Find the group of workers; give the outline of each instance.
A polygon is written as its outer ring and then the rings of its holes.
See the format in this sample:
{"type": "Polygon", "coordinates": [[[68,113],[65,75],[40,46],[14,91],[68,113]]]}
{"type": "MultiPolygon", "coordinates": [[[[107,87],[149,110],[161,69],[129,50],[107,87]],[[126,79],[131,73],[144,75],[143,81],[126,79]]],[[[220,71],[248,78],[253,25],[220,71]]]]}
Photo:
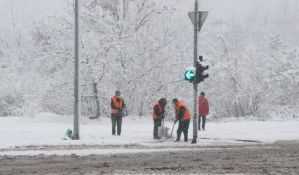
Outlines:
{"type": "MultiPolygon", "coordinates": [[[[187,142],[188,140],[188,132],[190,121],[191,115],[185,103],[177,98],[172,99],[172,104],[175,111],[175,123],[179,122],[177,132],[177,136],[175,142],[179,142],[181,137],[182,132],[184,135],[184,141],[187,142]]],[[[111,99],[111,111],[112,131],[112,135],[121,135],[122,117],[124,116],[124,112],[126,107],[126,105],[120,91],[118,89],[115,94],[111,99]],[[117,126],[117,132],[115,131],[117,126]]],[[[165,117],[165,108],[168,101],[164,98],[160,98],[155,104],[153,108],[152,118],[154,123],[153,135],[153,139],[159,139],[162,138],[158,136],[158,128],[162,125],[162,121],[165,117]]],[[[204,92],[201,92],[198,101],[198,109],[199,115],[198,126],[198,130],[205,130],[206,117],[209,112],[209,104],[204,92]]]]}

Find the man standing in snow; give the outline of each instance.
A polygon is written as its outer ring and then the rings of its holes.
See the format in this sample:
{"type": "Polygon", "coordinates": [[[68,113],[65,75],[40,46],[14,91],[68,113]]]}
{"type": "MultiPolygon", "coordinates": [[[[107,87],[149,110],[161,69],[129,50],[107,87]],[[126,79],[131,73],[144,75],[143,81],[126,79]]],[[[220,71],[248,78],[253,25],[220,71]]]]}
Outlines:
{"type": "Polygon", "coordinates": [[[111,98],[111,111],[112,129],[112,135],[115,135],[115,129],[117,124],[117,135],[121,136],[121,130],[122,122],[123,112],[126,106],[123,97],[121,96],[121,92],[118,90],[116,90],[115,94],[116,95],[111,98]]]}
{"type": "Polygon", "coordinates": [[[174,106],[176,117],[175,124],[178,120],[179,121],[179,125],[177,131],[177,138],[175,141],[175,142],[179,142],[180,140],[181,134],[183,131],[184,137],[184,141],[187,142],[188,140],[188,132],[190,121],[191,116],[189,111],[185,103],[181,101],[180,101],[176,98],[172,100],[172,102],[174,106]]]}
{"type": "Polygon", "coordinates": [[[206,117],[209,112],[209,105],[208,101],[205,96],[205,93],[203,92],[202,91],[199,97],[198,104],[199,117],[198,118],[198,130],[201,130],[201,119],[202,121],[202,130],[205,130],[206,117]]]}
{"type": "Polygon", "coordinates": [[[153,112],[152,116],[154,123],[153,138],[155,139],[159,139],[162,138],[158,136],[158,127],[161,126],[161,123],[165,116],[164,115],[165,111],[165,107],[167,102],[165,98],[163,98],[159,99],[159,100],[154,106],[153,112]]]}

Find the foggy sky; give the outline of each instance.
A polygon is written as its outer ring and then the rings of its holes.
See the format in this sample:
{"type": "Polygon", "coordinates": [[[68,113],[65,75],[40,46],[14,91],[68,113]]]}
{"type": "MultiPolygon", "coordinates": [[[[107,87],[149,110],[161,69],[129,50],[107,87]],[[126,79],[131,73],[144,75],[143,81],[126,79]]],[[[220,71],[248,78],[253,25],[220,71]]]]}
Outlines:
{"type": "MultiPolygon", "coordinates": [[[[66,0],[0,0],[0,37],[5,33],[11,30],[12,22],[12,13],[16,24],[23,23],[27,29],[31,24],[34,19],[39,19],[50,15],[50,16],[63,14],[67,6],[66,0]]],[[[268,12],[275,13],[282,10],[286,12],[291,11],[299,11],[299,0],[199,0],[200,4],[200,10],[205,10],[209,11],[209,15],[208,19],[229,18],[232,16],[241,16],[256,15],[259,13],[267,14],[268,12]]],[[[177,20],[189,20],[187,16],[188,11],[193,11],[194,5],[194,0],[173,0],[173,2],[177,7],[177,12],[180,17],[181,18],[177,20]]],[[[163,4],[165,2],[163,0],[159,0],[159,3],[163,4]]]]}
{"type": "MultiPolygon", "coordinates": [[[[287,4],[292,4],[291,6],[295,9],[294,4],[299,11],[299,3],[295,3],[299,0],[199,0],[201,10],[208,10],[215,17],[227,17],[231,15],[245,15],[254,9],[256,9],[259,11],[275,11],[279,7],[283,8],[287,4]]],[[[60,13],[65,10],[66,4],[66,0],[0,0],[0,18],[2,19],[9,14],[10,9],[13,3],[17,12],[24,17],[33,18],[37,16],[50,15],[55,15],[60,13]]],[[[173,0],[177,5],[179,13],[185,16],[188,11],[193,11],[194,5],[194,0],[173,0]]],[[[162,4],[164,0],[160,0],[162,4]]]]}

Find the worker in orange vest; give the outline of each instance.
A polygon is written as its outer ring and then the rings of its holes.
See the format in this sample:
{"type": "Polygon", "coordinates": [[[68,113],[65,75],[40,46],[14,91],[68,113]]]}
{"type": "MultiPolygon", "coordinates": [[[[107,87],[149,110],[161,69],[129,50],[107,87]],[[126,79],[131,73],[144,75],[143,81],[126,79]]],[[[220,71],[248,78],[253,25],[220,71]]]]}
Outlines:
{"type": "Polygon", "coordinates": [[[154,107],[153,111],[152,116],[154,123],[153,138],[155,139],[159,139],[162,138],[158,136],[158,127],[161,126],[162,120],[164,119],[165,107],[167,103],[166,99],[164,98],[160,98],[158,102],[157,101],[155,105],[154,106],[154,107]]]}
{"type": "Polygon", "coordinates": [[[119,135],[120,137],[121,134],[122,118],[124,114],[124,110],[126,107],[123,97],[121,96],[121,92],[118,90],[116,90],[115,94],[111,99],[111,111],[112,129],[112,135],[115,135],[116,132],[115,131],[117,125],[117,135],[119,135]]]}
{"type": "Polygon", "coordinates": [[[181,134],[183,131],[184,137],[184,141],[187,142],[188,140],[188,132],[190,121],[191,116],[189,111],[185,103],[181,101],[180,101],[176,98],[172,100],[172,102],[174,106],[176,118],[175,123],[178,121],[179,121],[179,125],[177,131],[177,138],[175,141],[175,142],[179,142],[180,140],[181,134]]]}

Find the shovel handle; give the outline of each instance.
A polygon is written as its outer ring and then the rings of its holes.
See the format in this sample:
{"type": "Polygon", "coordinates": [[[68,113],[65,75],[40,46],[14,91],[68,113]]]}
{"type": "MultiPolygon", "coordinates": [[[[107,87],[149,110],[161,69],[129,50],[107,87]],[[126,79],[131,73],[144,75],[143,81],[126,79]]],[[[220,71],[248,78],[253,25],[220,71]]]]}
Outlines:
{"type": "Polygon", "coordinates": [[[176,121],[173,125],[170,137],[172,137],[173,130],[176,123],[176,121]]]}

